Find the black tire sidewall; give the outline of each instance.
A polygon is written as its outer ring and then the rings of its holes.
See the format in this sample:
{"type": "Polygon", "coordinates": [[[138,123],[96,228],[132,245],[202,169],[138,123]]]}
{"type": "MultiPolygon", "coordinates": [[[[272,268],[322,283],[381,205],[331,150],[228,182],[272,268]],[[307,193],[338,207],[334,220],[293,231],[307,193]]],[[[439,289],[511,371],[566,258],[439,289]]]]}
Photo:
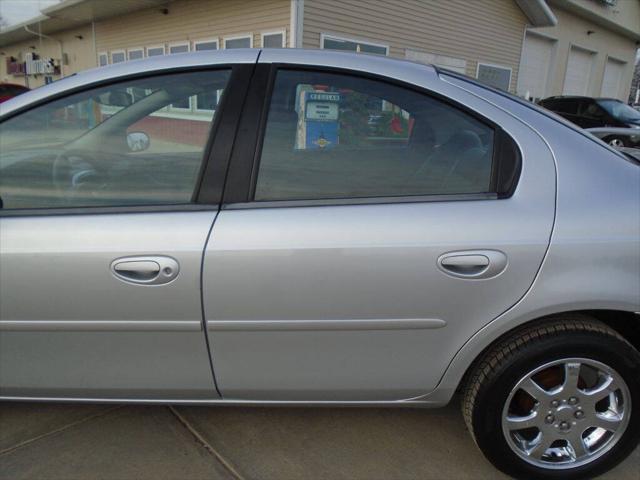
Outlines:
{"type": "Polygon", "coordinates": [[[640,354],[625,342],[611,336],[594,334],[589,332],[572,332],[564,334],[556,334],[549,338],[531,344],[518,350],[481,387],[476,397],[472,419],[475,438],[479,446],[487,458],[499,469],[518,478],[560,478],[569,480],[575,478],[588,478],[607,471],[625,458],[637,444],[640,436],[640,416],[638,412],[640,405],[640,354]],[[591,463],[571,469],[554,470],[539,468],[527,463],[511,450],[504,437],[501,423],[503,407],[512,389],[519,380],[536,368],[550,362],[565,358],[584,358],[598,361],[614,369],[625,381],[630,392],[632,409],[630,421],[623,436],[611,450],[591,463]]]}

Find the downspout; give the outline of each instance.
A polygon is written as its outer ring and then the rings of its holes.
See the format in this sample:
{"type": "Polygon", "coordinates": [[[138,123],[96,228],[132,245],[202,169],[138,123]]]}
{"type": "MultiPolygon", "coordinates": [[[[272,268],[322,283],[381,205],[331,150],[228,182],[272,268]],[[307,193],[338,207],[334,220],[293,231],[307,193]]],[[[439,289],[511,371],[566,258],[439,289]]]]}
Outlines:
{"type": "Polygon", "coordinates": [[[298,26],[297,23],[297,11],[298,9],[297,0],[290,0],[290,21],[289,44],[289,48],[296,48],[296,39],[298,26]]]}
{"type": "Polygon", "coordinates": [[[92,24],[92,29],[93,49],[95,63],[96,61],[95,66],[99,66],[99,61],[97,51],[97,44],[95,26],[95,21],[92,21],[91,26],[92,24]]]}
{"type": "MultiPolygon", "coordinates": [[[[522,41],[521,48],[520,56],[518,64],[518,75],[516,81],[516,88],[515,92],[518,96],[518,89],[520,80],[522,59],[524,54],[526,38],[528,28],[530,24],[525,24],[523,31],[522,41]]],[[[525,100],[529,101],[529,91],[527,91],[524,96],[525,100]]]]}
{"type": "Polygon", "coordinates": [[[289,48],[302,48],[304,8],[304,0],[291,0],[290,15],[290,29],[289,48]]]}
{"type": "Polygon", "coordinates": [[[30,30],[25,24],[24,29],[29,33],[37,36],[41,39],[43,38],[51,40],[59,44],[60,52],[60,69],[61,77],[64,77],[64,61],[63,42],[47,35],[30,30]]]}

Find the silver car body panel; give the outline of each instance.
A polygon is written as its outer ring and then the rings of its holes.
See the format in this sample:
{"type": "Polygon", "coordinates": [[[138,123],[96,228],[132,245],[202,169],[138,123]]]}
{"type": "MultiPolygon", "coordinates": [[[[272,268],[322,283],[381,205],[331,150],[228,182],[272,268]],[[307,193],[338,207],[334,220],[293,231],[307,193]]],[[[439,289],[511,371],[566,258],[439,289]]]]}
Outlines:
{"type": "Polygon", "coordinates": [[[200,297],[200,278],[202,251],[215,217],[216,211],[195,212],[13,217],[0,217],[0,250],[2,257],[0,272],[0,395],[139,398],[217,398],[203,330],[200,297]],[[115,258],[149,254],[173,257],[180,264],[180,273],[171,283],[160,285],[133,285],[119,280],[109,268],[115,258]]]}
{"type": "Polygon", "coordinates": [[[572,124],[556,115],[542,115],[533,107],[515,102],[509,98],[465,81],[443,75],[446,81],[489,101],[530,125],[548,143],[554,154],[558,172],[556,221],[548,254],[529,294],[512,308],[477,332],[455,356],[437,388],[425,398],[438,403],[448,401],[468,368],[481,352],[497,338],[518,326],[546,315],[581,310],[614,310],[630,312],[640,312],[640,168],[613,149],[580,130],[572,124]]]}
{"type": "Polygon", "coordinates": [[[530,287],[547,250],[553,224],[555,200],[555,165],[549,148],[531,128],[483,100],[439,79],[434,68],[376,57],[313,52],[264,51],[258,62],[343,68],[403,80],[449,98],[500,125],[517,140],[524,157],[520,182],[512,198],[501,200],[446,201],[301,207],[222,209],[205,253],[203,282],[204,304],[217,381],[223,398],[234,399],[357,401],[362,400],[399,400],[423,395],[435,388],[452,357],[475,332],[518,302],[530,287]],[[483,250],[505,252],[509,266],[497,276],[483,280],[452,278],[438,269],[438,259],[447,252],[483,250]],[[440,320],[442,329],[423,322],[440,320]]]}
{"type": "MultiPolygon", "coordinates": [[[[210,212],[92,214],[86,209],[83,215],[0,218],[0,396],[55,397],[68,398],[134,398],[219,399],[213,378],[203,325],[200,289],[202,253],[217,211],[213,206],[210,212]],[[127,284],[116,278],[109,269],[113,261],[124,257],[158,255],[176,259],[180,266],[180,275],[169,284],[153,286],[127,284]]],[[[27,107],[93,85],[138,75],[163,73],[178,69],[256,63],[258,50],[238,50],[157,57],[96,68],[33,90],[0,105],[0,118],[27,107]]]]}
{"type": "MultiPolygon", "coordinates": [[[[491,342],[518,325],[547,314],[582,309],[640,310],[640,169],[610,149],[572,128],[569,124],[467,81],[441,74],[431,67],[381,57],[324,51],[263,50],[259,62],[336,67],[396,78],[447,96],[501,125],[517,142],[523,154],[523,170],[517,190],[511,199],[316,207],[223,209],[218,218],[204,258],[204,305],[215,370],[224,398],[216,396],[203,345],[203,332],[195,330],[198,314],[191,304],[177,320],[174,305],[166,312],[123,312],[114,331],[104,332],[102,321],[112,321],[117,303],[103,301],[112,289],[98,292],[90,281],[92,295],[80,304],[93,307],[75,318],[57,317],[33,299],[34,291],[41,299],[70,298],[64,282],[84,278],[66,262],[57,262],[33,292],[11,275],[12,295],[29,305],[25,309],[1,307],[0,355],[37,362],[43,375],[29,379],[38,389],[13,388],[0,394],[5,398],[88,401],[269,404],[441,405],[447,403],[470,364],[491,342]],[[497,249],[508,254],[508,268],[496,278],[475,281],[449,278],[436,267],[438,256],[453,250],[497,249]],[[104,378],[81,377],[88,388],[81,391],[50,389],[47,374],[66,383],[62,368],[80,369],[72,363],[74,350],[83,345],[87,369],[104,378]],[[53,320],[58,332],[34,333],[24,321],[53,320]],[[90,349],[106,333],[110,349],[90,349]],[[173,349],[169,358],[155,353],[170,343],[173,349]],[[68,322],[79,320],[84,326],[71,333],[68,322]],[[42,346],[50,355],[37,355],[42,346]]],[[[259,54],[254,49],[176,55],[120,64],[87,72],[19,96],[0,106],[1,116],[74,88],[127,75],[215,64],[255,62],[259,54]]],[[[110,275],[108,249],[118,250],[118,256],[164,254],[180,259],[181,275],[196,261],[195,248],[205,227],[198,224],[190,240],[167,235],[171,228],[157,213],[148,238],[157,249],[140,248],[141,243],[104,230],[111,243],[101,243],[105,275],[110,275]],[[176,252],[185,240],[193,247],[176,252]],[[168,247],[163,239],[179,242],[168,247]]],[[[43,217],[37,243],[22,222],[35,219],[0,218],[2,263],[6,253],[30,244],[32,257],[37,248],[51,249],[51,235],[58,235],[55,219],[43,217]]],[[[0,357],[0,384],[4,386],[7,373],[18,386],[22,365],[8,366],[0,357]]],[[[69,241],[77,245],[82,236],[75,217],[67,217],[69,241]]],[[[180,278],[166,286],[129,288],[184,288],[188,295],[198,294],[199,286],[179,283],[180,278]]],[[[43,269],[25,253],[12,268],[18,272],[24,261],[42,278],[43,269]]],[[[113,217],[119,228],[138,229],[137,223],[113,217]]],[[[0,281],[6,286],[7,270],[0,267],[0,281]]]]}

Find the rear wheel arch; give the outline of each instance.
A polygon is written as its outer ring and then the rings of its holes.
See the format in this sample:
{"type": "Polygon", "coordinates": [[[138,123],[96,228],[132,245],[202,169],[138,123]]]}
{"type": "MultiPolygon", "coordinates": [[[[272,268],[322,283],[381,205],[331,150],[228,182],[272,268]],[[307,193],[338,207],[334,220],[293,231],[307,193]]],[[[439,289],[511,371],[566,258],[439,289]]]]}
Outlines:
{"type": "Polygon", "coordinates": [[[485,356],[499,345],[519,333],[541,324],[553,321],[569,320],[573,322],[587,322],[595,320],[602,323],[616,332],[640,352],[640,314],[621,310],[576,310],[559,312],[539,317],[517,325],[503,333],[492,341],[480,351],[466,369],[459,382],[456,391],[466,387],[470,377],[485,356]]]}
{"type": "Polygon", "coordinates": [[[635,316],[636,322],[627,322],[632,318],[623,312],[609,311],[572,311],[548,316],[525,323],[504,334],[483,351],[469,369],[463,380],[462,412],[469,432],[482,451],[497,468],[517,478],[580,478],[599,474],[615,466],[631,452],[640,438],[638,413],[626,412],[640,399],[640,385],[637,380],[640,369],[640,352],[612,324],[625,329],[637,322],[640,317],[635,316]],[[617,428],[604,427],[603,440],[612,444],[590,444],[585,440],[597,432],[588,426],[600,421],[596,409],[600,402],[589,407],[589,371],[574,369],[594,364],[613,379],[613,393],[605,397],[616,406],[623,406],[619,419],[621,428],[616,435],[617,428]],[[554,382],[543,388],[557,362],[571,366],[575,372],[575,387],[565,378],[556,390],[554,382]],[[517,389],[522,383],[527,400],[532,394],[531,414],[519,412],[523,391],[517,389]],[[567,450],[564,441],[569,442],[566,466],[554,463],[554,456],[567,450]],[[546,368],[538,379],[538,386],[527,376],[518,379],[526,372],[536,373],[546,368]],[[511,435],[524,435],[532,446],[512,441],[511,435]],[[525,427],[510,418],[520,419],[519,415],[528,422],[525,427]],[[540,455],[531,457],[528,453],[537,449],[540,455]],[[584,383],[582,387],[578,387],[578,374],[584,383]],[[505,417],[506,407],[514,417],[505,417]],[[583,449],[573,449],[577,440],[583,449]]]}

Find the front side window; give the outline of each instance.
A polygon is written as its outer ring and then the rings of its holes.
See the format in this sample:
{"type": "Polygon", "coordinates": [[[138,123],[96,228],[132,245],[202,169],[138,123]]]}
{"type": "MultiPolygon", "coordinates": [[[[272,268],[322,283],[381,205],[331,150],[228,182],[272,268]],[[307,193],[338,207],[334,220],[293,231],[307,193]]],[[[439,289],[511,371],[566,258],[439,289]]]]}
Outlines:
{"type": "Polygon", "coordinates": [[[0,198],[5,209],[140,205],[189,203],[194,193],[212,121],[216,112],[212,109],[207,113],[173,115],[164,108],[169,104],[187,101],[192,97],[225,89],[230,73],[227,69],[212,71],[166,75],[124,82],[79,93],[41,105],[0,123],[0,198]]]}
{"type": "MultiPolygon", "coordinates": [[[[179,44],[175,45],[169,45],[169,54],[187,53],[189,50],[189,44],[179,44]]],[[[184,100],[174,103],[169,107],[173,109],[185,110],[189,110],[191,107],[191,102],[190,98],[185,98],[184,100]]]]}
{"type": "MultiPolygon", "coordinates": [[[[200,94],[196,96],[195,107],[196,110],[214,110],[218,102],[222,91],[210,92],[200,94]]],[[[207,40],[194,43],[195,51],[212,51],[218,49],[218,40],[207,40]]]]}
{"type": "Polygon", "coordinates": [[[494,135],[493,128],[457,108],[424,94],[384,82],[341,74],[283,70],[277,74],[268,117],[255,190],[255,201],[326,199],[424,195],[489,193],[492,166],[494,135]]]}

